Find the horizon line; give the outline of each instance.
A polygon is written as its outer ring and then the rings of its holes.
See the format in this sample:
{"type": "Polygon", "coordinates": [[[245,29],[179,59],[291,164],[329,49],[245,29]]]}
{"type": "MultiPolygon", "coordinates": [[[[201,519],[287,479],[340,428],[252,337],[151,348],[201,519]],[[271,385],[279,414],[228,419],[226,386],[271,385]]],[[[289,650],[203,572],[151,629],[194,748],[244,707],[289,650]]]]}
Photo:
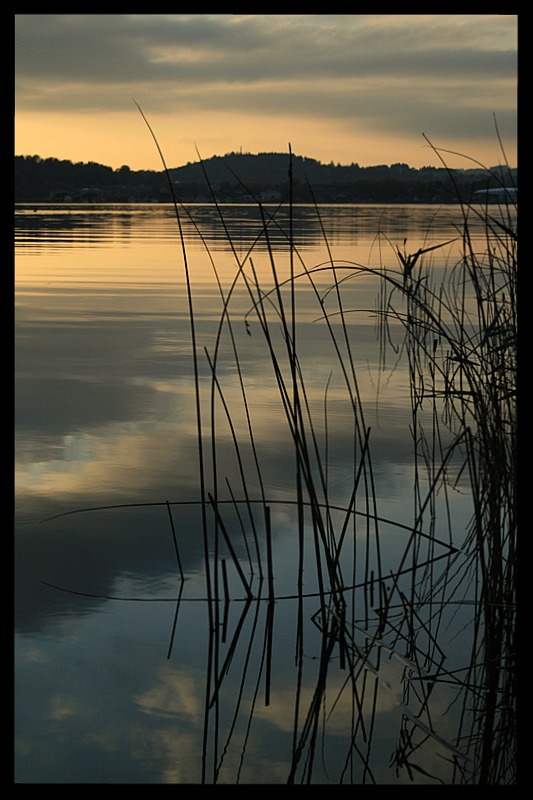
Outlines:
{"type": "MultiPolygon", "coordinates": [[[[170,170],[180,169],[184,167],[200,165],[214,159],[223,159],[229,156],[245,157],[249,156],[258,157],[267,155],[284,156],[305,159],[324,167],[343,168],[357,167],[361,169],[371,169],[377,167],[405,166],[416,171],[431,169],[460,171],[475,170],[483,171],[503,168],[516,171],[518,167],[503,163],[487,166],[474,162],[474,166],[466,167],[448,167],[443,164],[439,166],[427,165],[420,167],[413,167],[406,162],[378,163],[364,166],[355,161],[345,164],[338,162],[324,162],[314,157],[287,151],[262,151],[255,153],[248,151],[244,152],[240,151],[230,151],[222,155],[214,155],[168,168],[170,170]]],[[[15,153],[14,158],[37,158],[43,161],[52,160],[85,166],[96,165],[108,168],[114,172],[118,172],[125,167],[132,172],[165,172],[164,167],[159,170],[150,168],[133,169],[126,163],[116,168],[98,161],[74,161],[69,158],[61,158],[57,156],[42,156],[36,153],[32,154],[21,154],[15,153]]]]}

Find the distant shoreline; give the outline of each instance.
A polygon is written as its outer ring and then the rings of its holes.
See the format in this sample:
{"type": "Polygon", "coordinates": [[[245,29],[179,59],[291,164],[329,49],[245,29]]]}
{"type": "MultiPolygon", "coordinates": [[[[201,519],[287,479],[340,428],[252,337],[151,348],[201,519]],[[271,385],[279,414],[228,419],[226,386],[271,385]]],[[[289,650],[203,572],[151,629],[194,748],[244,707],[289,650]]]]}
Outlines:
{"type": "MultiPolygon", "coordinates": [[[[95,163],[75,163],[52,158],[42,159],[38,156],[15,156],[15,203],[90,203],[103,202],[156,203],[173,201],[167,180],[170,175],[179,202],[210,202],[214,197],[220,203],[281,202],[288,192],[288,154],[269,153],[256,155],[231,153],[223,157],[216,156],[203,162],[170,169],[168,177],[163,171],[134,171],[125,165],[117,170],[95,163]]],[[[405,164],[381,165],[366,167],[325,164],[298,155],[291,158],[292,176],[291,190],[293,202],[390,204],[471,202],[474,192],[505,187],[515,189],[518,170],[499,166],[488,169],[448,170],[443,167],[412,168],[405,164]]]]}

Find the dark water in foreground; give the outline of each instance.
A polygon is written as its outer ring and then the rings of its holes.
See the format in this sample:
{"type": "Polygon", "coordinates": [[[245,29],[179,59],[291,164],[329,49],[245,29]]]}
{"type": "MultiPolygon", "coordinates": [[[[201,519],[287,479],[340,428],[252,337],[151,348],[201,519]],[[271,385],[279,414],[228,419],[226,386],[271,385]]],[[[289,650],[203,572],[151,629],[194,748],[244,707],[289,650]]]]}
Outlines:
{"type": "MultiPolygon", "coordinates": [[[[320,210],[330,249],[339,266],[349,341],[343,339],[329,268],[297,279],[295,343],[306,392],[303,416],[318,506],[332,510],[318,519],[304,490],[305,513],[300,517],[294,442],[255,304],[261,296],[291,401],[286,336],[271,304],[272,266],[257,212],[246,205],[223,209],[235,250],[230,249],[212,206],[193,206],[184,222],[194,308],[208,519],[202,520],[197,412],[187,296],[181,249],[171,206],[18,206],[16,217],[16,613],[15,780],[20,783],[411,783],[454,782],[469,760],[457,733],[460,726],[456,676],[469,667],[470,609],[465,603],[411,613],[409,642],[402,626],[414,582],[419,598],[441,579],[452,553],[463,544],[472,510],[469,493],[459,484],[452,496],[435,501],[418,527],[432,536],[412,545],[415,468],[408,372],[392,350],[388,369],[380,371],[376,318],[377,278],[355,272],[355,264],[396,268],[395,246],[415,249],[457,238],[461,210],[448,206],[333,206],[320,210]],[[333,571],[341,579],[345,618],[327,600],[332,592],[327,552],[337,554],[333,571]],[[382,628],[379,615],[389,595],[399,624],[382,628]],[[361,471],[362,432],[370,428],[370,460],[361,471]],[[253,245],[252,260],[236,283],[237,263],[253,245]],[[352,354],[357,376],[342,374],[347,352],[352,354]],[[325,310],[340,344],[342,359],[332,346],[325,310]],[[418,563],[432,562],[431,570],[410,571],[416,548],[418,563]],[[447,680],[432,680],[445,660],[447,680]],[[349,393],[356,385],[356,413],[349,393]]],[[[296,208],[293,233],[298,252],[292,267],[296,275],[329,259],[314,208],[296,208]]],[[[270,243],[280,283],[292,274],[284,217],[281,230],[272,225],[270,243]]],[[[457,243],[432,253],[430,262],[435,280],[458,259],[457,243]]],[[[292,298],[287,285],[282,298],[290,318],[292,298]]]]}

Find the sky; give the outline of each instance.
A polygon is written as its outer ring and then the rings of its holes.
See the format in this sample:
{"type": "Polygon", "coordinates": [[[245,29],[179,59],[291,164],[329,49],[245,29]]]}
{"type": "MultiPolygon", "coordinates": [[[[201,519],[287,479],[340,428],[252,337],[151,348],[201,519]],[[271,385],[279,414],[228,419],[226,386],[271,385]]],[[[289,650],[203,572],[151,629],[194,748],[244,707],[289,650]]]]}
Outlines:
{"type": "Polygon", "coordinates": [[[517,165],[517,15],[305,14],[21,14],[15,17],[15,154],[100,163],[115,168],[159,170],[163,167],[154,141],[136,105],[140,106],[157,138],[169,168],[231,152],[291,152],[327,163],[372,165],[402,162],[414,167],[447,165],[453,167],[517,165]]]}

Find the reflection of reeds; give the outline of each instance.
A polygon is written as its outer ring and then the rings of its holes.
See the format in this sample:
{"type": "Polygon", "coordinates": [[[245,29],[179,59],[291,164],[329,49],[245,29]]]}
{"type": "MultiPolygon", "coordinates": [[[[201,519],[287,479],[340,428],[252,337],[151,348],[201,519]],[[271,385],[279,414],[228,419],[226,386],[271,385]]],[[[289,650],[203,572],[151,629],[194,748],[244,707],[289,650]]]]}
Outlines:
{"type": "MultiPolygon", "coordinates": [[[[193,291],[181,225],[184,213],[161,155],[173,196],[186,276],[197,415],[199,486],[209,629],[201,770],[201,782],[238,782],[245,767],[248,743],[260,697],[267,708],[276,697],[275,616],[279,602],[295,604],[294,688],[291,749],[286,761],[286,781],[312,783],[317,770],[331,782],[380,783],[373,758],[383,663],[393,661],[401,671],[401,716],[390,766],[416,780],[467,783],[512,783],[514,778],[514,642],[516,505],[515,440],[516,330],[516,240],[512,212],[502,221],[488,209],[465,208],[461,258],[441,286],[432,283],[426,257],[449,243],[419,248],[415,254],[396,247],[398,270],[344,264],[336,264],[320,219],[328,261],[311,269],[304,263],[293,237],[290,153],[288,160],[288,220],[279,221],[279,208],[258,207],[261,220],[260,239],[270,267],[270,285],[261,284],[251,250],[240,257],[213,191],[212,198],[235,261],[235,278],[224,291],[212,258],[213,273],[220,293],[221,311],[213,348],[203,352],[210,382],[207,396],[201,384],[193,291]],[[360,273],[374,274],[380,283],[377,317],[383,368],[390,348],[407,363],[411,393],[411,428],[414,445],[413,523],[383,519],[378,512],[371,455],[372,441],[359,390],[349,315],[344,299],[345,282],[360,273]],[[302,280],[310,287],[330,340],[333,364],[339,369],[353,421],[353,471],[348,497],[341,504],[329,487],[328,381],[324,389],[323,420],[314,415],[299,354],[297,288],[302,280]],[[262,337],[292,449],[294,482],[292,499],[268,497],[230,302],[238,286],[248,293],[250,307],[245,319],[247,334],[262,337]],[[280,505],[295,509],[298,556],[294,565],[294,591],[276,592],[276,560],[273,510],[280,505]],[[454,530],[449,493],[454,490],[452,465],[458,465],[456,484],[468,475],[473,504],[472,524],[464,537],[454,530]],[[470,660],[448,665],[447,634],[458,611],[468,609],[470,660]],[[341,758],[338,737],[333,736],[335,776],[317,763],[328,756],[328,724],[339,708],[351,709],[341,758]],[[220,368],[222,334],[228,333],[241,398],[238,408],[229,401],[220,368]],[[435,697],[441,687],[454,691],[453,706],[461,709],[454,734],[441,735],[435,697]],[[404,546],[393,571],[383,569],[383,527],[405,535],[404,546]],[[270,231],[285,237],[290,277],[281,278],[270,231]],[[229,430],[235,462],[232,468],[221,458],[217,433],[221,423],[229,430]],[[487,240],[480,254],[469,229],[469,214],[482,214],[487,240]],[[305,655],[307,642],[318,634],[316,668],[312,673],[305,655]],[[426,762],[430,748],[435,746],[447,769],[435,772],[426,762]],[[324,294],[316,280],[328,271],[332,287],[324,294]],[[261,620],[265,623],[259,658],[253,658],[261,620]],[[234,666],[238,673],[237,690],[227,685],[234,666]],[[229,754],[237,750],[237,767],[229,754]]],[[[166,504],[181,582],[169,650],[171,656],[185,578],[171,509],[179,501],[166,504]]]]}

